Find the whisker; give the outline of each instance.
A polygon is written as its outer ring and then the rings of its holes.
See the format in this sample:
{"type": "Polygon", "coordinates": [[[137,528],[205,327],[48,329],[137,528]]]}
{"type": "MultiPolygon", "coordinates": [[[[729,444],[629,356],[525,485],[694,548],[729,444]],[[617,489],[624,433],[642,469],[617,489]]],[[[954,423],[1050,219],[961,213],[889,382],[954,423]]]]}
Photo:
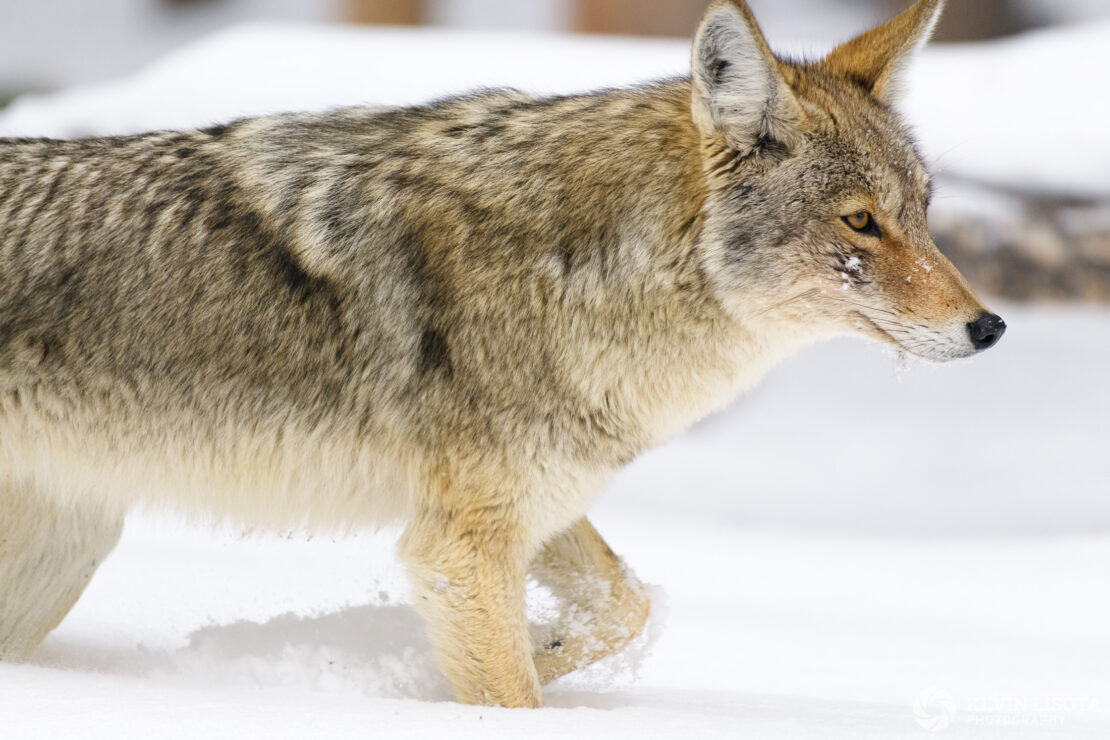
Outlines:
{"type": "Polygon", "coordinates": [[[875,317],[869,317],[874,323],[882,325],[885,327],[891,327],[909,332],[913,332],[920,328],[913,325],[897,322],[875,317]]]}
{"type": "Polygon", "coordinates": [[[810,289],[802,293],[775,304],[753,315],[753,318],[761,316],[769,312],[782,307],[793,302],[811,297],[820,291],[817,289],[810,289]]]}
{"type": "Polygon", "coordinates": [[[826,298],[855,306],[869,312],[874,311],[888,314],[897,317],[897,313],[891,310],[868,306],[839,296],[831,295],[825,295],[826,298]]]}

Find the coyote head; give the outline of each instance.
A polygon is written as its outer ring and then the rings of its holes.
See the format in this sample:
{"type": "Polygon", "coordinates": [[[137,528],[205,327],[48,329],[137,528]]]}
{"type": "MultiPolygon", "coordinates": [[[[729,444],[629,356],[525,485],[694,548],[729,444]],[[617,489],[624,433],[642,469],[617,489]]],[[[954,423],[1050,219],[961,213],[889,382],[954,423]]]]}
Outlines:
{"type": "Polygon", "coordinates": [[[927,40],[938,18],[943,0],[922,0],[890,22],[840,46],[817,62],[798,62],[775,57],[744,0],[717,0],[708,10],[695,37],[692,64],[692,113],[701,136],[709,188],[705,219],[707,273],[722,302],[741,319],[759,314],[779,321],[782,329],[810,340],[852,331],[896,345],[918,356],[938,361],[964,357],[993,346],[1006,330],[1004,322],[985,308],[960,274],[937,249],[928,232],[926,216],[933,182],[907,130],[894,109],[899,77],[911,54],[927,40]]]}

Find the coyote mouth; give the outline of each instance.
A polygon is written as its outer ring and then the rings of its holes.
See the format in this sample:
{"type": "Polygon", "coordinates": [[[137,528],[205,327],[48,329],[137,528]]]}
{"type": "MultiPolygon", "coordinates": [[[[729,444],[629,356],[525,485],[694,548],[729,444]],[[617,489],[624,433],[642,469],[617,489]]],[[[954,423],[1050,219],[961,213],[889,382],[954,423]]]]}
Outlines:
{"type": "Polygon", "coordinates": [[[860,311],[856,311],[852,313],[873,330],[891,343],[907,351],[911,351],[906,347],[895,337],[888,331],[883,328],[870,317],[860,311]]]}
{"type": "Polygon", "coordinates": [[[881,326],[876,320],[859,311],[854,314],[860,318],[879,335],[900,350],[906,352],[922,359],[933,361],[938,361],[938,358],[921,350],[930,347],[930,345],[917,342],[912,346],[904,342],[889,331],[881,326]]]}
{"type": "Polygon", "coordinates": [[[961,352],[957,344],[949,338],[935,332],[929,332],[932,337],[923,337],[919,330],[923,328],[896,322],[886,322],[882,319],[877,319],[857,310],[854,315],[858,317],[878,335],[903,351],[926,361],[941,363],[970,356],[974,351],[961,352]],[[891,327],[896,327],[905,331],[907,335],[901,338],[881,324],[889,323],[891,327]]]}
{"type": "Polygon", "coordinates": [[[897,340],[888,331],[884,329],[869,316],[861,311],[854,311],[853,315],[863,320],[866,324],[877,332],[883,335],[897,344],[897,340]]]}

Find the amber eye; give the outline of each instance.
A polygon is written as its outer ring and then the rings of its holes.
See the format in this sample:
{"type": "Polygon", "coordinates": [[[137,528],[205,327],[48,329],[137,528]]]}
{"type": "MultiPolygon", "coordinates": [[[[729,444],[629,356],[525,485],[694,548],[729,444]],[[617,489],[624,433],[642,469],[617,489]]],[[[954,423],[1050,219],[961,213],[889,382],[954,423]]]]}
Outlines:
{"type": "Polygon", "coordinates": [[[846,224],[854,230],[858,232],[874,236],[879,236],[879,230],[871,213],[867,211],[861,211],[842,218],[846,224]]]}
{"type": "Polygon", "coordinates": [[[863,211],[847,216],[847,221],[850,227],[858,231],[865,231],[871,222],[871,213],[864,211],[863,211]]]}

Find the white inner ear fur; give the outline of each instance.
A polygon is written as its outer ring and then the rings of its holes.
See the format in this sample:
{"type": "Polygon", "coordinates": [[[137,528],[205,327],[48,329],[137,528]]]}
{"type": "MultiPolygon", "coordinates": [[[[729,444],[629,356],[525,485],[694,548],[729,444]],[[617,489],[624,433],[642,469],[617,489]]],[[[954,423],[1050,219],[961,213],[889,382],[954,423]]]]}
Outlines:
{"type": "Polygon", "coordinates": [[[789,89],[773,68],[774,61],[767,56],[755,34],[759,32],[752,28],[739,10],[730,5],[722,5],[711,10],[704,20],[695,40],[692,63],[694,90],[693,113],[695,122],[704,133],[722,133],[731,146],[744,153],[750,151],[761,138],[769,138],[789,145],[798,122],[797,106],[789,89]]]}

